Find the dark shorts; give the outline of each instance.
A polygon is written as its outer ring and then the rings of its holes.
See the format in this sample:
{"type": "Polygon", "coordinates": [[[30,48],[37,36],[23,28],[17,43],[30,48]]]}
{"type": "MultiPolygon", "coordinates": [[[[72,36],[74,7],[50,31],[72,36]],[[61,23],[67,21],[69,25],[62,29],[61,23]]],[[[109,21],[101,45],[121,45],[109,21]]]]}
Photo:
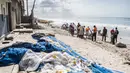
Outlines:
{"type": "Polygon", "coordinates": [[[114,38],[117,38],[117,35],[114,35],[114,38]]]}

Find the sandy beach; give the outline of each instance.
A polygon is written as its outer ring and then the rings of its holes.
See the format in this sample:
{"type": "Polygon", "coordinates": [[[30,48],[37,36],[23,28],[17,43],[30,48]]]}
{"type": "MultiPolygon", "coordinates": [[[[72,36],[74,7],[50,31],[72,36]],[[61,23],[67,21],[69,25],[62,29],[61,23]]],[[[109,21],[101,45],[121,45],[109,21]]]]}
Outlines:
{"type": "MultiPolygon", "coordinates": [[[[50,28],[50,25],[49,27],[45,25],[41,25],[50,31],[54,31],[55,35],[56,33],[56,38],[60,40],[68,45],[70,45],[73,49],[84,57],[88,59],[89,60],[91,60],[100,64],[103,66],[107,67],[108,68],[121,71],[125,73],[129,73],[130,71],[130,66],[126,64],[123,63],[127,62],[130,57],[130,47],[124,48],[119,48],[114,45],[110,44],[111,43],[102,42],[101,40],[101,36],[98,36],[97,42],[92,42],[91,40],[87,39],[86,40],[75,37],[72,37],[68,32],[68,31],[63,30],[59,28],[58,29],[56,28],[50,28]]],[[[109,38],[106,39],[109,41],[109,38]]]]}
{"type": "MultiPolygon", "coordinates": [[[[87,39],[86,40],[71,36],[68,31],[60,29],[58,26],[54,25],[49,25],[49,26],[46,24],[40,24],[39,22],[39,26],[43,27],[45,29],[36,29],[32,30],[35,31],[31,34],[26,33],[22,34],[9,34],[15,37],[13,41],[12,42],[12,43],[18,41],[24,41],[28,42],[35,43],[37,42],[30,36],[34,33],[38,33],[36,32],[43,33],[54,33],[56,38],[61,41],[70,46],[78,53],[82,56],[86,58],[91,61],[95,62],[102,65],[103,66],[109,69],[117,70],[125,73],[129,73],[130,71],[130,66],[127,64],[123,64],[126,62],[130,62],[128,61],[130,57],[130,49],[129,47],[125,48],[118,48],[114,45],[110,44],[111,43],[102,42],[99,36],[98,37],[97,42],[92,42],[91,40],[87,39]]],[[[1,46],[5,46],[2,44],[0,44],[1,46]]]]}
{"type": "Polygon", "coordinates": [[[45,31],[55,33],[56,36],[55,37],[59,40],[60,40],[66,44],[71,46],[73,49],[84,57],[87,58],[87,59],[100,64],[105,67],[112,69],[121,71],[125,73],[129,73],[130,71],[130,66],[127,64],[123,64],[126,62],[130,62],[128,61],[130,57],[130,49],[129,45],[127,48],[119,48],[114,45],[113,45],[109,43],[108,44],[109,39],[108,37],[107,39],[108,41],[106,42],[102,42],[101,40],[101,36],[98,36],[97,42],[92,42],[91,40],[87,39],[86,40],[78,38],[76,36],[74,37],[70,35],[68,31],[60,29],[59,27],[53,24],[54,25],[49,26],[45,24],[41,24],[39,25],[45,28],[45,30],[34,31],[37,32],[47,32],[45,31]]]}

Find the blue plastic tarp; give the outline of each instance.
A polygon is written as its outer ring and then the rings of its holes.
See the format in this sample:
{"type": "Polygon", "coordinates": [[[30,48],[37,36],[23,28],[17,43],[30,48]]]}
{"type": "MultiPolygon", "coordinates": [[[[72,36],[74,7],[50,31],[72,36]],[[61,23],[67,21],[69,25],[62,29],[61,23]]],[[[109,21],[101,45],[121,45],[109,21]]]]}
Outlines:
{"type": "Polygon", "coordinates": [[[18,64],[25,53],[26,53],[27,49],[25,48],[5,48],[1,50],[0,53],[0,66],[6,66],[10,64],[18,64]]]}
{"type": "Polygon", "coordinates": [[[34,44],[26,42],[21,42],[23,43],[16,43],[8,47],[4,48],[1,50],[0,51],[0,65],[2,66],[6,66],[10,64],[18,64],[25,53],[28,49],[30,49],[35,52],[39,52],[47,50],[45,49],[47,48],[43,45],[41,46],[38,44],[34,44]]]}
{"type": "MultiPolygon", "coordinates": [[[[75,57],[77,57],[83,60],[83,61],[87,61],[90,62],[85,58],[81,56],[81,55],[77,53],[69,46],[62,42],[58,40],[54,37],[50,36],[47,37],[50,38],[52,40],[54,41],[52,42],[57,42],[63,47],[60,47],[54,44],[52,44],[48,42],[47,42],[44,40],[37,37],[37,40],[40,45],[46,45],[46,50],[48,50],[48,52],[57,51],[64,51],[71,55],[75,57]]],[[[92,71],[94,73],[124,73],[122,72],[109,69],[106,68],[96,64],[95,62],[94,64],[92,64],[89,66],[88,66],[92,71]]],[[[79,73],[84,73],[82,72],[76,72],[79,73]]],[[[73,73],[75,72],[71,72],[69,73],[73,73]]]]}
{"type": "MultiPolygon", "coordinates": [[[[58,46],[55,44],[49,42],[43,39],[42,40],[40,35],[40,37],[33,35],[32,36],[33,38],[37,40],[37,44],[34,44],[26,42],[22,43],[14,44],[12,46],[5,48],[4,47],[1,51],[0,49],[0,65],[3,66],[8,65],[14,63],[14,64],[18,64],[27,50],[30,49],[34,51],[34,52],[38,52],[42,51],[47,52],[60,51],[64,51],[71,55],[75,57],[77,57],[83,60],[84,61],[90,62],[85,58],[83,57],[79,54],[74,51],[71,47],[60,41],[55,38],[56,37],[48,36],[49,40],[50,39],[54,42],[60,43],[59,44],[60,46],[58,46]],[[60,47],[61,45],[63,47],[60,47]]],[[[97,63],[95,63],[91,64],[90,66],[88,66],[92,71],[94,73],[123,73],[121,72],[109,69],[106,68],[96,64],[97,63]]],[[[69,72],[72,73],[84,73],[82,72],[69,72]]]]}
{"type": "Polygon", "coordinates": [[[16,43],[11,46],[13,48],[23,48],[30,49],[35,52],[39,52],[47,50],[46,49],[46,48],[43,44],[42,46],[37,43],[38,44],[34,44],[26,42],[22,42],[20,43],[16,43]]]}

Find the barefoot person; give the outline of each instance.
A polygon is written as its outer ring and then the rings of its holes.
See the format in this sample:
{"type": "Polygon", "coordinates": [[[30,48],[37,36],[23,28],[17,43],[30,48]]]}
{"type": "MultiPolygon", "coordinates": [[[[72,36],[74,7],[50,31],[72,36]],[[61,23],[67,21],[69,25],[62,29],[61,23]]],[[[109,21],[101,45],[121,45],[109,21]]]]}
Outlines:
{"type": "Polygon", "coordinates": [[[92,36],[92,42],[94,37],[94,41],[96,41],[97,29],[98,28],[94,25],[92,36]]]}
{"type": "Polygon", "coordinates": [[[105,41],[106,42],[107,31],[106,27],[104,27],[102,35],[102,41],[105,41]]]}

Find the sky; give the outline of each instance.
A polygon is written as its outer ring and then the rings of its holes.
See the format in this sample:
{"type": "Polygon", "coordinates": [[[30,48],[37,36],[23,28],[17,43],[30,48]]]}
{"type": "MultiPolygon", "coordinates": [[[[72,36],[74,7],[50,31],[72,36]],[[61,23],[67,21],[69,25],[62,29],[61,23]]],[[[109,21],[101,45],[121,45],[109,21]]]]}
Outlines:
{"type": "MultiPolygon", "coordinates": [[[[36,0],[35,15],[43,17],[48,17],[55,18],[55,17],[59,18],[80,17],[130,17],[130,0],[36,0]]],[[[33,2],[33,0],[29,0],[29,8],[31,9],[33,2]]]]}

